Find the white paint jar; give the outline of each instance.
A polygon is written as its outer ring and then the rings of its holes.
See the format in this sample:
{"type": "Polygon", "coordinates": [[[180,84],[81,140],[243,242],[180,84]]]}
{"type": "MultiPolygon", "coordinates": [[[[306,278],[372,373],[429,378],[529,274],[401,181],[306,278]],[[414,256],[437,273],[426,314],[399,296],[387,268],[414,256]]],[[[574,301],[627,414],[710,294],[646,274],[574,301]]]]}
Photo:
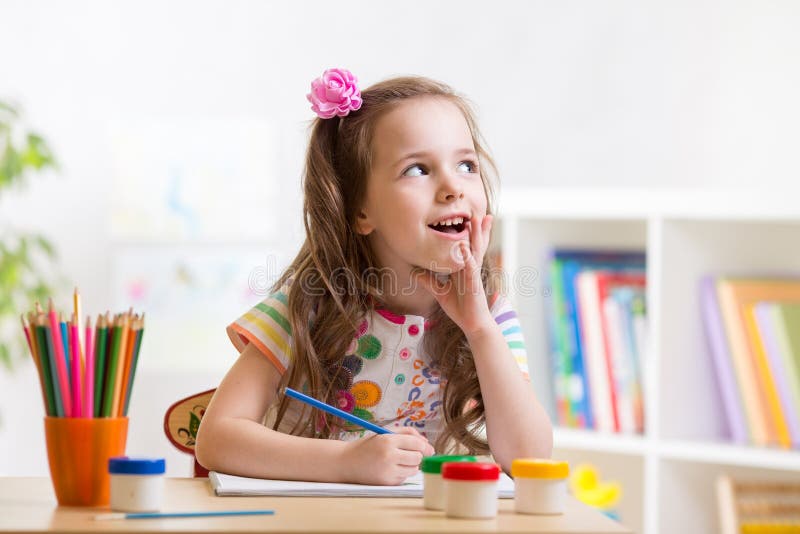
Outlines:
{"type": "Polygon", "coordinates": [[[522,458],[512,461],[511,473],[515,483],[515,509],[517,513],[528,514],[562,514],[565,508],[566,500],[566,485],[569,472],[569,467],[567,462],[546,459],[522,458]]]}
{"type": "Polygon", "coordinates": [[[445,505],[445,512],[448,517],[476,519],[493,518],[497,515],[498,505],[497,482],[501,471],[497,464],[480,462],[456,462],[454,463],[444,463],[442,467],[442,478],[444,483],[445,505]]]}
{"type": "Polygon", "coordinates": [[[435,510],[444,510],[444,484],[442,478],[441,472],[443,464],[449,462],[477,462],[475,456],[449,455],[434,455],[432,456],[424,457],[420,465],[424,480],[423,493],[423,504],[426,509],[435,510]]]}
{"type": "Polygon", "coordinates": [[[109,458],[108,466],[110,478],[110,506],[113,511],[126,512],[156,512],[160,510],[163,502],[164,486],[165,460],[161,458],[157,459],[120,457],[109,458]]]}

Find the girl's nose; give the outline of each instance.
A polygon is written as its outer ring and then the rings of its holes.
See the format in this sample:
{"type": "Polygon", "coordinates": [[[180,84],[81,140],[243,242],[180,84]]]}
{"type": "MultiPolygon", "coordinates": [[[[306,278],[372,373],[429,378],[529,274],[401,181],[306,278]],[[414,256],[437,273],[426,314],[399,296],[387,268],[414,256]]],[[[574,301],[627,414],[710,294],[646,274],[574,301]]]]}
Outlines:
{"type": "Polygon", "coordinates": [[[441,202],[451,202],[464,198],[464,192],[458,181],[449,178],[442,181],[441,185],[437,194],[437,199],[441,202]]]}
{"type": "Polygon", "coordinates": [[[451,202],[455,200],[461,199],[465,196],[464,195],[463,191],[459,191],[457,192],[453,192],[444,194],[443,197],[443,201],[446,202],[451,202]]]}

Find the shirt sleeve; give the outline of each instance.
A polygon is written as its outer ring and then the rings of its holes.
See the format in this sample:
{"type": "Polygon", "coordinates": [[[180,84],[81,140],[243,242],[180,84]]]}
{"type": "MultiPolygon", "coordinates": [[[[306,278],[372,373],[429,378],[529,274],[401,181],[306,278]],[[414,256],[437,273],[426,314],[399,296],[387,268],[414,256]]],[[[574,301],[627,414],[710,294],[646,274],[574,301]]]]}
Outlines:
{"type": "Polygon", "coordinates": [[[510,302],[504,295],[498,294],[494,294],[490,311],[495,321],[500,327],[503,335],[525,379],[529,381],[529,370],[527,360],[527,353],[520,323],[516,312],[512,307],[510,302]]]}
{"type": "Polygon", "coordinates": [[[291,333],[291,326],[288,319],[288,295],[291,281],[287,281],[278,291],[271,294],[266,298],[237,319],[226,328],[227,333],[237,350],[241,353],[249,343],[253,343],[270,361],[281,374],[285,373],[290,361],[291,333]]]}

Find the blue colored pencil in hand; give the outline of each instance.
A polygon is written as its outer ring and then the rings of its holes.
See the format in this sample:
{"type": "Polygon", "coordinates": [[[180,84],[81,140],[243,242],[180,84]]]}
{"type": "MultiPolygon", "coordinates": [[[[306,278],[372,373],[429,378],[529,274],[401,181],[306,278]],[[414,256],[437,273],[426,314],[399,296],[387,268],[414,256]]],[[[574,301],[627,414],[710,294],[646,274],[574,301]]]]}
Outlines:
{"type": "Polygon", "coordinates": [[[287,387],[284,390],[285,394],[290,397],[308,404],[314,407],[371,431],[377,434],[391,434],[392,432],[384,428],[371,423],[352,414],[329,405],[311,397],[287,387]]]}

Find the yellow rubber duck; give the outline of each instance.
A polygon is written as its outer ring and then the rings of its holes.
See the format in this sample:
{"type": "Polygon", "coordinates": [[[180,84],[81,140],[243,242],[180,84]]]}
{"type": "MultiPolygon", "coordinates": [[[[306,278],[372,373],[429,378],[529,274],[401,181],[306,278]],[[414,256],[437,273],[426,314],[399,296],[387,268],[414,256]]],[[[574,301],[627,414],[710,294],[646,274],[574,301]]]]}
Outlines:
{"type": "Polygon", "coordinates": [[[590,464],[582,464],[573,469],[569,481],[570,487],[575,497],[582,502],[590,506],[606,510],[613,508],[618,502],[621,497],[622,491],[620,483],[616,481],[601,482],[598,470],[590,464]]]}

